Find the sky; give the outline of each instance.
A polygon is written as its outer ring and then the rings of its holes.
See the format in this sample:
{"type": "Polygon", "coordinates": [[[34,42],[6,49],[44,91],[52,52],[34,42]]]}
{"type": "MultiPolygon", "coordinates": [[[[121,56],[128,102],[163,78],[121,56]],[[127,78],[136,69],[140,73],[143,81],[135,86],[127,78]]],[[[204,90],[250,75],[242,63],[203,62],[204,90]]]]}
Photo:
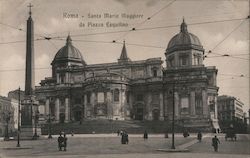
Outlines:
{"type": "MultiPolygon", "coordinates": [[[[205,66],[214,66],[218,69],[217,84],[219,88],[219,95],[227,95],[234,96],[242,101],[245,105],[245,112],[249,107],[249,19],[245,19],[249,14],[249,4],[248,0],[138,0],[136,1],[130,0],[23,0],[0,0],[0,95],[6,96],[9,91],[19,88],[24,89],[25,74],[26,32],[26,21],[28,17],[29,8],[27,7],[30,2],[33,5],[32,10],[32,17],[34,21],[35,43],[35,80],[36,86],[39,86],[40,81],[46,77],[51,77],[51,63],[58,50],[65,45],[67,35],[70,34],[72,38],[74,46],[80,50],[85,61],[89,64],[116,62],[120,55],[122,47],[123,40],[126,40],[127,53],[131,60],[143,60],[149,58],[160,57],[164,62],[165,59],[164,53],[171,38],[180,31],[180,25],[184,17],[188,27],[188,31],[196,35],[200,40],[205,50],[207,57],[204,61],[205,66]],[[126,26],[112,27],[107,27],[105,22],[118,23],[122,23],[126,26]],[[116,14],[120,17],[110,19],[103,17],[104,13],[116,14]],[[127,15],[138,15],[138,17],[131,19],[121,17],[123,13],[127,15]],[[103,23],[103,27],[88,26],[88,23],[103,23]],[[88,14],[97,16],[100,15],[100,18],[89,18],[88,14]],[[44,37],[50,37],[52,40],[44,40],[44,37]],[[84,23],[85,27],[80,27],[80,23],[84,23]],[[221,56],[226,53],[230,56],[221,56]],[[133,28],[137,31],[129,31],[133,28]],[[207,53],[210,49],[213,53],[207,53]],[[117,43],[113,43],[114,39],[117,43]]],[[[166,67],[165,61],[163,66],[166,67]]]]}

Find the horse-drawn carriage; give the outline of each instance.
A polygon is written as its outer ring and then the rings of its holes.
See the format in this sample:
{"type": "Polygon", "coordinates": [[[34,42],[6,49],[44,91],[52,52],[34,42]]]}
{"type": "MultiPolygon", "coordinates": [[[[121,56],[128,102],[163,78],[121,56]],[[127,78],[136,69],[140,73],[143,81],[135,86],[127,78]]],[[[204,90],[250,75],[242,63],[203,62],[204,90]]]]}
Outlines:
{"type": "Polygon", "coordinates": [[[227,138],[232,138],[230,139],[236,141],[236,134],[233,128],[229,128],[226,130],[225,139],[227,142],[227,138]]]}

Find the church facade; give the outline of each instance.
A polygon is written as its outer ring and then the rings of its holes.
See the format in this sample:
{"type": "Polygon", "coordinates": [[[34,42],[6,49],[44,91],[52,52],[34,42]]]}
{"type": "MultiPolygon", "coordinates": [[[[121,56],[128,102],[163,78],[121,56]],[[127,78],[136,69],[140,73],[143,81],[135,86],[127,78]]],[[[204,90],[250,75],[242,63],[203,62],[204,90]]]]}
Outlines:
{"type": "Polygon", "coordinates": [[[70,36],[67,37],[66,44],[56,54],[52,62],[52,77],[48,77],[41,81],[40,86],[36,87],[35,93],[40,105],[45,107],[45,114],[50,116],[57,122],[65,122],[78,121],[88,119],[136,120],[170,120],[173,113],[173,104],[175,108],[175,117],[185,123],[201,120],[200,123],[208,124],[217,120],[216,112],[216,101],[218,89],[216,82],[217,69],[214,67],[205,67],[203,64],[204,50],[198,38],[194,35],[188,32],[186,22],[181,23],[181,31],[171,39],[166,50],[166,66],[164,69],[162,58],[152,58],[136,61],[131,61],[128,55],[125,42],[124,42],[120,57],[117,62],[112,63],[94,64],[88,65],[84,60],[80,51],[74,47],[70,36]]]}

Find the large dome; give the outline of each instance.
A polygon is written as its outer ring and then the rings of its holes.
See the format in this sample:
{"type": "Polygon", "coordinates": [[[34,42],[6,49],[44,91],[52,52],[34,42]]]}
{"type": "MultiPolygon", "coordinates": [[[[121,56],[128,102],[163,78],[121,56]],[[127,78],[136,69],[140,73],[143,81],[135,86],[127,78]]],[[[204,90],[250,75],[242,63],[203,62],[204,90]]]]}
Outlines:
{"type": "Polygon", "coordinates": [[[180,33],[179,33],[172,38],[168,44],[168,46],[166,50],[166,53],[171,53],[175,51],[182,50],[196,49],[197,50],[204,51],[203,47],[198,37],[193,34],[188,32],[187,27],[187,25],[183,19],[182,25],[181,23],[181,28],[180,33]]]}
{"type": "Polygon", "coordinates": [[[79,63],[86,64],[82,57],[81,52],[76,48],[72,45],[72,41],[70,36],[68,36],[66,41],[66,45],[59,50],[56,54],[52,63],[59,61],[63,62],[65,61],[69,62],[67,61],[75,62],[79,63]]]}

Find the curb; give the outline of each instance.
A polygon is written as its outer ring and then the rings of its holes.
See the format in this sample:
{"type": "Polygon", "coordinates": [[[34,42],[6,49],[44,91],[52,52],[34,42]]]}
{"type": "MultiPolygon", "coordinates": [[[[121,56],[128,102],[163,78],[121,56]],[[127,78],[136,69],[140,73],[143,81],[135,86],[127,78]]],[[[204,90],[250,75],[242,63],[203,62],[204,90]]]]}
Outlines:
{"type": "Polygon", "coordinates": [[[180,149],[176,148],[178,149],[157,149],[157,151],[166,152],[189,152],[189,150],[187,149],[180,149]]]}

